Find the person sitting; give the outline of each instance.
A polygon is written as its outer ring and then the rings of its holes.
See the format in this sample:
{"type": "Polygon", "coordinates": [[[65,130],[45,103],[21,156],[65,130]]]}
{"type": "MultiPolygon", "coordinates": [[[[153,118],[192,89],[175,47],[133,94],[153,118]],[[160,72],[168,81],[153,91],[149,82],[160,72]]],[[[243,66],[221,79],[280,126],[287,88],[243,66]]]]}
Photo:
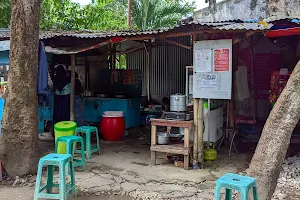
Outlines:
{"type": "Polygon", "coordinates": [[[165,97],[163,97],[162,102],[162,110],[168,112],[170,109],[170,102],[169,98],[165,97]]]}

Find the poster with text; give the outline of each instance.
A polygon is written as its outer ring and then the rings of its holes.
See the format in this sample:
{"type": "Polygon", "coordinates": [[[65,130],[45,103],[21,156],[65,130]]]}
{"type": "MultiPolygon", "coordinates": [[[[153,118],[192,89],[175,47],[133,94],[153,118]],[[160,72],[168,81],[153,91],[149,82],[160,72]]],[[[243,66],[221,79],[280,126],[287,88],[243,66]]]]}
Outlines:
{"type": "Polygon", "coordinates": [[[228,72],[230,68],[230,50],[226,48],[227,49],[214,49],[214,54],[213,52],[214,60],[214,72],[228,72]]]}
{"type": "Polygon", "coordinates": [[[196,61],[195,70],[197,72],[211,72],[212,70],[212,51],[209,49],[202,49],[200,50],[196,50],[195,53],[195,63],[196,61]]]}

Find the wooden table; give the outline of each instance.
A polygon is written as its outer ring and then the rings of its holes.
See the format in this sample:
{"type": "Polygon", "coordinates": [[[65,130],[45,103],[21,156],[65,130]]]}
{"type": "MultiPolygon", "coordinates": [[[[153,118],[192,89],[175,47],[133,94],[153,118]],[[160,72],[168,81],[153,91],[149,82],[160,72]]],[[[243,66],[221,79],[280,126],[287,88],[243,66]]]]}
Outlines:
{"type": "Polygon", "coordinates": [[[189,157],[191,150],[192,145],[189,140],[190,136],[190,131],[193,125],[193,121],[177,121],[173,120],[157,119],[151,119],[151,148],[150,146],[151,154],[151,165],[156,165],[156,152],[161,152],[171,154],[175,154],[184,155],[184,169],[189,169],[189,157]],[[172,127],[184,128],[184,142],[183,144],[179,144],[159,145],[157,143],[157,126],[172,127]]]}

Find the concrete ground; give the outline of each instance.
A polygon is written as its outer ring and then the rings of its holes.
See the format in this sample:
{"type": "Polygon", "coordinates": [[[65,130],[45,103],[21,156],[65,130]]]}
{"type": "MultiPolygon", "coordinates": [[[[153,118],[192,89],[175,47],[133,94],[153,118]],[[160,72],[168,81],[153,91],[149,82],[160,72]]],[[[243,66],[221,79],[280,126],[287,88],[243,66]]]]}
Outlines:
{"type": "MultiPolygon", "coordinates": [[[[205,169],[199,170],[186,170],[176,167],[166,161],[163,154],[159,154],[158,165],[154,166],[150,166],[149,138],[145,137],[141,137],[118,142],[109,142],[101,141],[101,155],[93,155],[92,159],[87,161],[87,168],[84,172],[77,168],[76,175],[76,183],[79,193],[78,199],[94,200],[97,199],[129,199],[213,199],[214,188],[216,179],[228,172],[236,173],[244,170],[247,168],[251,155],[242,153],[238,154],[232,153],[232,157],[228,157],[227,153],[219,153],[217,161],[205,164],[205,169]]],[[[11,200],[16,199],[31,200],[34,192],[34,185],[35,177],[20,178],[19,182],[15,180],[14,187],[7,183],[5,187],[0,187],[0,200],[11,200]]],[[[53,148],[51,142],[40,142],[42,155],[52,152],[53,148]]]]}

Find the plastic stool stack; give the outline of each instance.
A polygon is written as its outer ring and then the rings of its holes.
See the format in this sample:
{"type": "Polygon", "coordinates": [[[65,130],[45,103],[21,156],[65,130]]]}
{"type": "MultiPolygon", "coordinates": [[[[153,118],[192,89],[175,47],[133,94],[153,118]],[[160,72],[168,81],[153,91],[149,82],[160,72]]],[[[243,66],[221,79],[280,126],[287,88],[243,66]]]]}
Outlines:
{"type": "Polygon", "coordinates": [[[84,146],[82,137],[76,136],[65,136],[61,137],[58,137],[56,141],[55,149],[55,153],[59,152],[58,151],[59,143],[61,142],[66,144],[66,153],[72,155],[73,166],[75,167],[79,167],[80,165],[85,171],[86,166],[84,152],[84,146]],[[74,156],[75,153],[81,153],[81,160],[75,159],[74,156]],[[81,151],[77,151],[76,148],[77,143],[80,143],[81,145],[81,151]]]}
{"type": "Polygon", "coordinates": [[[248,196],[249,192],[252,188],[254,200],[258,200],[257,190],[256,183],[256,179],[251,177],[238,175],[232,173],[228,173],[218,179],[216,183],[216,188],[215,193],[214,200],[220,200],[221,198],[220,193],[222,188],[226,189],[225,198],[227,200],[231,200],[232,198],[232,190],[234,190],[239,191],[239,192],[241,196],[241,200],[249,200],[248,196]]]}
{"type": "Polygon", "coordinates": [[[91,159],[92,153],[98,152],[99,156],[100,154],[100,143],[99,138],[98,131],[97,127],[89,126],[84,126],[77,128],[75,132],[75,135],[79,136],[83,136],[82,137],[84,141],[85,146],[84,151],[85,154],[87,159],[91,159]],[[92,146],[91,142],[92,134],[95,134],[96,136],[97,142],[97,146],[95,147],[92,146]]]}
{"type": "Polygon", "coordinates": [[[35,190],[34,199],[35,200],[37,200],[41,198],[44,199],[53,199],[66,200],[68,195],[68,194],[73,193],[74,196],[76,196],[75,177],[74,170],[72,162],[72,156],[69,154],[50,154],[40,159],[38,167],[38,170],[35,190]],[[42,173],[43,166],[47,166],[47,181],[46,185],[41,187],[41,183],[42,173]],[[54,168],[55,166],[59,167],[59,184],[54,184],[53,181],[54,168]],[[65,168],[68,163],[70,167],[70,171],[71,183],[67,184],[65,180],[66,174],[65,168]],[[52,194],[52,190],[54,186],[59,188],[59,194],[52,194]],[[46,189],[46,193],[42,192],[46,189]]]}

